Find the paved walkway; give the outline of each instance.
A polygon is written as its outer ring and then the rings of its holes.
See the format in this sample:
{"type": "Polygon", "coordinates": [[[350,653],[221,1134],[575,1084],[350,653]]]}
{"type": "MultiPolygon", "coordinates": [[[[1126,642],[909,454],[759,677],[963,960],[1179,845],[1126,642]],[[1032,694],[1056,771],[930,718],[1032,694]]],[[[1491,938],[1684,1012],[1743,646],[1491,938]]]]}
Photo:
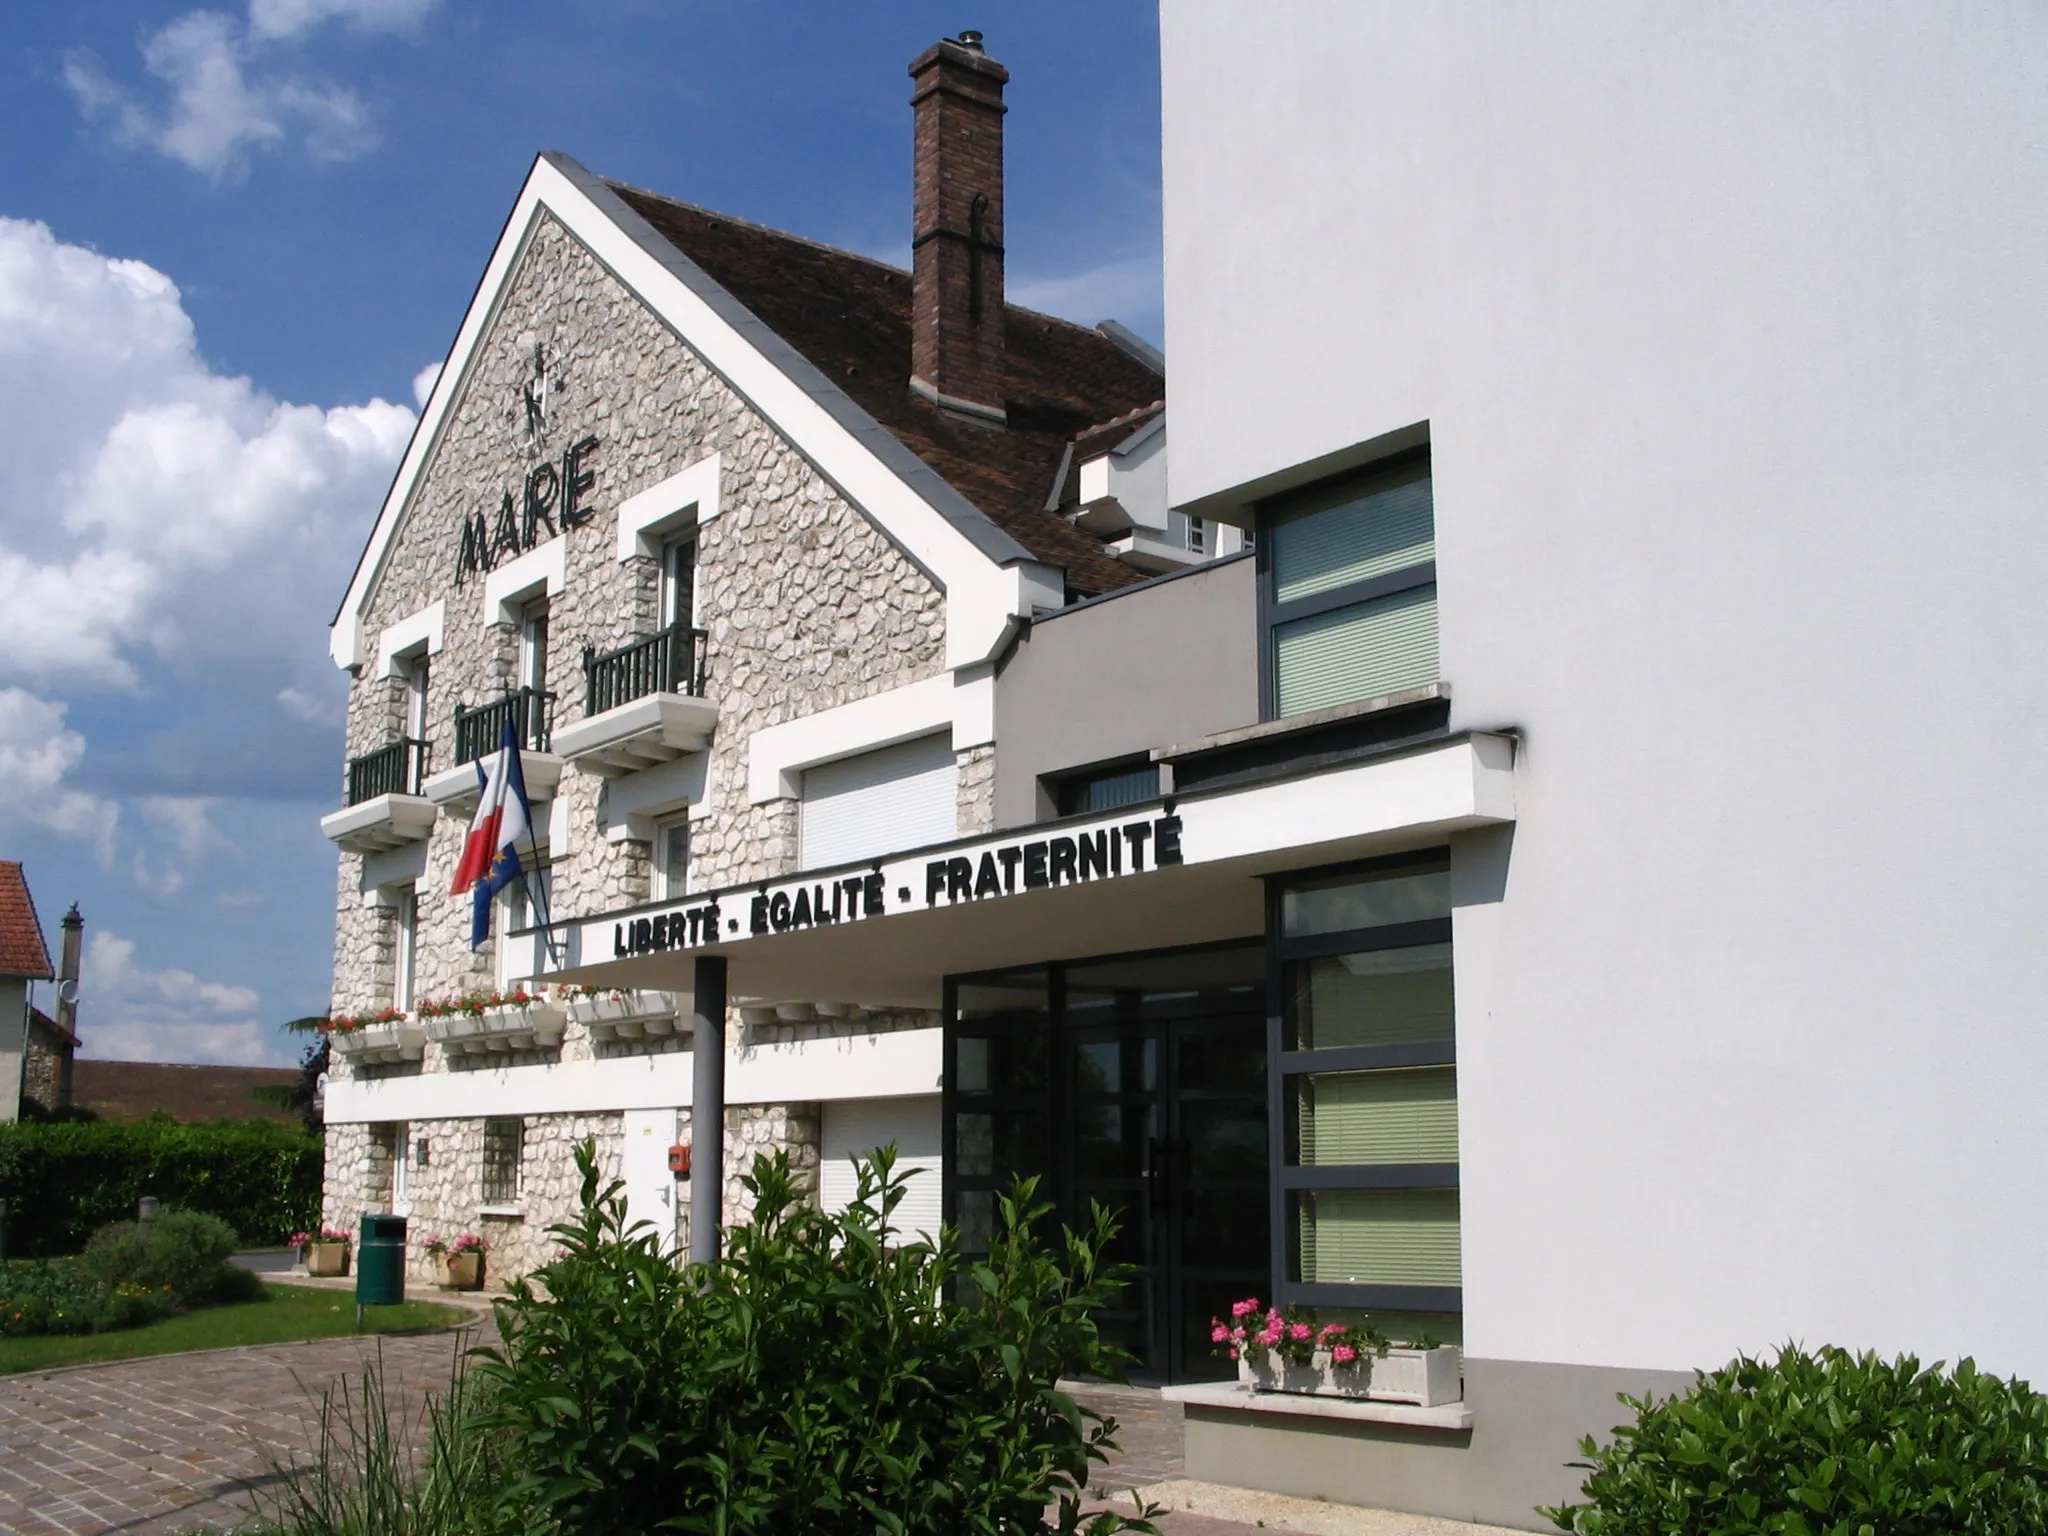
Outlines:
{"type": "MultiPolygon", "coordinates": [[[[302,1455],[313,1445],[320,1393],[337,1381],[356,1378],[378,1353],[408,1415],[447,1381],[457,1348],[478,1342],[476,1330],[375,1340],[342,1339],[119,1362],[0,1379],[0,1531],[28,1536],[75,1536],[116,1531],[124,1536],[173,1536],[232,1528],[250,1513],[250,1489],[273,1481],[273,1466],[302,1455]]],[[[1145,1489],[1175,1510],[1160,1523],[1168,1536],[1283,1536],[1475,1536],[1479,1529],[1275,1499],[1183,1481],[1181,1407],[1144,1391],[1103,1388],[1076,1393],[1119,1422],[1120,1451],[1095,1480],[1097,1499],[1128,1510],[1128,1489],[1145,1489]]]]}

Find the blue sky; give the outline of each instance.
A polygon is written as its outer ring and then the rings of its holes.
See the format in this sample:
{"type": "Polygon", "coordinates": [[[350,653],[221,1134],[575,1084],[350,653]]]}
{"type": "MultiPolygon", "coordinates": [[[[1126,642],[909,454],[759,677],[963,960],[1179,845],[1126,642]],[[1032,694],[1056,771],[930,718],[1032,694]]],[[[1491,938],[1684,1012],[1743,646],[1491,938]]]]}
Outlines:
{"type": "Polygon", "coordinates": [[[325,660],[325,628],[413,421],[415,379],[442,356],[533,154],[560,148],[599,173],[892,260],[909,249],[908,59],[934,38],[976,26],[1011,72],[1006,230],[1011,297],[1089,323],[1112,316],[1160,339],[1156,12],[1145,0],[955,6],[436,0],[252,0],[218,9],[104,0],[18,9],[8,29],[0,134],[12,151],[0,196],[0,404],[14,447],[0,462],[0,858],[24,859],[47,926],[77,899],[91,936],[80,1017],[88,1055],[171,1060],[290,1060],[276,1022],[326,1007],[336,863],[316,824],[338,792],[342,679],[325,660]]]}

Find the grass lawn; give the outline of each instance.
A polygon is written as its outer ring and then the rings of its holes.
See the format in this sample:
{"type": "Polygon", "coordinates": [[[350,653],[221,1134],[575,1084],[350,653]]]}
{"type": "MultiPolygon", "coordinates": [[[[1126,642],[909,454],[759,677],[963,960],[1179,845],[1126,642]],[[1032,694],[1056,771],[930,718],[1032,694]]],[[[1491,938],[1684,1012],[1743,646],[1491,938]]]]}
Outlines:
{"type": "MultiPolygon", "coordinates": [[[[243,1345],[268,1344],[353,1334],[356,1326],[353,1292],[265,1282],[266,1300],[204,1308],[146,1327],[93,1335],[47,1336],[0,1339],[0,1375],[54,1367],[243,1345]]],[[[364,1332],[385,1333],[447,1327],[470,1321],[473,1314],[461,1308],[411,1301],[398,1306],[366,1308],[364,1332]]]]}

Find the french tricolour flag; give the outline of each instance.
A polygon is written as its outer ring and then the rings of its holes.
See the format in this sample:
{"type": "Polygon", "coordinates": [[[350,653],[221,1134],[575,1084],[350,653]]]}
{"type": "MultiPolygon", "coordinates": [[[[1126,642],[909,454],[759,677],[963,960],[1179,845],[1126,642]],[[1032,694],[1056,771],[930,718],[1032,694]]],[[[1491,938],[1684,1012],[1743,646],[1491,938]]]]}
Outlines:
{"type": "Polygon", "coordinates": [[[531,811],[524,785],[520,751],[512,722],[507,719],[498,751],[487,762],[477,761],[481,795],[453,881],[451,895],[473,890],[472,948],[481,946],[490,935],[491,904],[495,894],[523,874],[517,843],[531,834],[531,811]]]}

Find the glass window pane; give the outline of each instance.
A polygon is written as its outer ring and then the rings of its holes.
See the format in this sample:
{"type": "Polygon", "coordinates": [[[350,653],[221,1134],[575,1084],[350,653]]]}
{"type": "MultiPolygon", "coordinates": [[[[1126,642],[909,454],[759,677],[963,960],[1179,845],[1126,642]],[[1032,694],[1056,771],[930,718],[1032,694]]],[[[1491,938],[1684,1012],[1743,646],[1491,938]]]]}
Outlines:
{"type": "Polygon", "coordinates": [[[1011,1175],[1041,1173],[1044,1169],[1044,1117],[1033,1110],[1007,1113],[962,1112],[956,1115],[956,1148],[959,1176],[993,1178],[1006,1184],[1011,1175]]]}
{"type": "Polygon", "coordinates": [[[982,1036],[962,1035],[957,1039],[956,1064],[959,1078],[958,1093],[1030,1093],[1044,1090],[1047,1082],[1046,1033],[1038,1028],[982,1036]]]}
{"type": "Polygon", "coordinates": [[[1273,627],[1277,712],[1282,718],[1436,683],[1440,677],[1436,588],[1432,583],[1273,627]]]}
{"type": "Polygon", "coordinates": [[[1298,1162],[1303,1166],[1374,1165],[1455,1163],[1458,1159],[1458,1128],[1455,1068],[1449,1066],[1316,1075],[1295,1080],[1293,1085],[1298,1133],[1298,1162]]]}
{"type": "Polygon", "coordinates": [[[1422,867],[1410,865],[1370,874],[1352,874],[1301,884],[1287,891],[1283,899],[1283,936],[1293,938],[1449,917],[1452,908],[1448,857],[1422,867]]]}
{"type": "Polygon", "coordinates": [[[1123,1036],[1104,1040],[1075,1041],[1075,1090],[1078,1095],[1142,1093],[1156,1088],[1158,1042],[1155,1038],[1123,1036]]]}
{"type": "Polygon", "coordinates": [[[956,1015],[961,1021],[980,1020],[1014,1020],[1021,1022],[1043,1018],[1048,1007],[1047,976],[1041,968],[1012,974],[981,977],[960,982],[956,991],[956,1015]]]}
{"type": "Polygon", "coordinates": [[[1078,1106],[1075,1110],[1074,1172],[1078,1178],[1141,1178],[1152,1163],[1151,1143],[1157,1134],[1152,1104],[1100,1104],[1078,1106]]]}
{"type": "Polygon", "coordinates": [[[1459,1193],[1455,1190],[1347,1190],[1343,1191],[1298,1191],[1293,1195],[1299,1238],[1299,1278],[1303,1283],[1460,1286],[1459,1193]]]}
{"type": "Polygon", "coordinates": [[[1277,601],[1288,602],[1434,559],[1432,482],[1426,470],[1418,479],[1325,506],[1282,513],[1273,524],[1271,548],[1277,601]]]}
{"type": "Polygon", "coordinates": [[[1288,1048],[1300,1050],[1444,1042],[1454,1039],[1455,1022],[1452,945],[1439,944],[1322,958],[1289,964],[1288,1048]]]}

